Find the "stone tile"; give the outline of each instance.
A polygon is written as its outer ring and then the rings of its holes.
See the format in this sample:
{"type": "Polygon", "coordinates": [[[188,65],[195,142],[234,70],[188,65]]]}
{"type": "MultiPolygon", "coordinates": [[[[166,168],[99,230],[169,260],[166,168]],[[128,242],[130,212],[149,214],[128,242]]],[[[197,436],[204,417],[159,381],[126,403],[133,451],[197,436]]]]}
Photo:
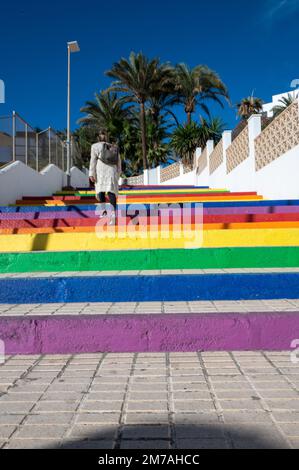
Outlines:
{"type": "Polygon", "coordinates": [[[130,411],[137,411],[141,412],[146,411],[150,411],[155,412],[164,411],[166,412],[168,408],[167,401],[168,400],[158,401],[133,401],[129,400],[127,404],[127,410],[130,411]]]}
{"type": "Polygon", "coordinates": [[[169,441],[165,440],[166,441],[158,440],[151,440],[147,439],[145,440],[122,440],[120,445],[120,449],[169,449],[170,445],[169,441]]]}
{"type": "Polygon", "coordinates": [[[30,392],[32,393],[8,393],[0,397],[0,403],[15,402],[30,402],[34,403],[36,401],[40,398],[41,394],[40,392],[36,393],[34,392],[30,392]]]}
{"type": "Polygon", "coordinates": [[[250,400],[254,396],[256,396],[256,394],[253,390],[247,389],[249,390],[222,390],[218,390],[216,391],[216,395],[219,400],[232,399],[246,399],[250,400]]]}
{"type": "Polygon", "coordinates": [[[183,401],[178,400],[174,400],[174,406],[175,412],[184,412],[182,411],[194,412],[209,411],[209,410],[213,411],[215,408],[214,402],[211,400],[187,400],[183,401]]]}
{"type": "Polygon", "coordinates": [[[134,440],[142,439],[157,439],[159,438],[166,439],[170,438],[170,431],[169,427],[165,425],[159,426],[154,426],[150,425],[144,426],[137,426],[131,425],[133,426],[124,426],[121,433],[121,439],[136,439],[134,440]]]}
{"type": "Polygon", "coordinates": [[[1,415],[0,416],[0,426],[5,425],[17,425],[21,423],[25,417],[25,415],[21,414],[3,414],[1,415]]]}
{"type": "Polygon", "coordinates": [[[7,449],[58,449],[60,446],[60,440],[54,439],[39,439],[35,438],[33,439],[18,439],[14,438],[9,441],[9,443],[4,447],[7,449]]]}
{"type": "Polygon", "coordinates": [[[125,424],[134,424],[138,425],[151,424],[168,424],[168,413],[143,413],[131,412],[127,412],[125,416],[125,424]]]}
{"type": "Polygon", "coordinates": [[[286,410],[282,411],[276,410],[272,410],[272,415],[276,422],[281,423],[295,423],[299,424],[299,411],[290,411],[286,410]]]}
{"type": "Polygon", "coordinates": [[[223,439],[177,439],[176,442],[176,447],[179,449],[228,449],[229,447],[228,443],[223,439]]]}
{"type": "Polygon", "coordinates": [[[289,410],[295,410],[299,411],[299,399],[284,399],[278,398],[280,399],[266,399],[266,402],[269,407],[274,410],[274,409],[289,410]]]}
{"type": "Polygon", "coordinates": [[[69,437],[74,438],[78,438],[92,440],[114,440],[116,437],[118,428],[115,426],[105,426],[97,424],[77,424],[73,426],[70,432],[69,437]]]}
{"type": "Polygon", "coordinates": [[[262,407],[260,400],[247,399],[225,400],[222,399],[218,401],[220,405],[223,410],[252,410],[261,409],[262,407]]]}
{"type": "Polygon", "coordinates": [[[172,383],[172,390],[175,392],[181,391],[184,392],[193,392],[198,391],[200,392],[209,391],[209,389],[207,383],[203,381],[203,382],[188,384],[184,382],[180,382],[172,383]]]}
{"type": "Polygon", "coordinates": [[[106,412],[102,413],[89,413],[81,412],[77,414],[76,423],[79,424],[118,424],[120,419],[120,414],[118,413],[110,413],[106,412]]]}
{"type": "Polygon", "coordinates": [[[101,449],[105,450],[105,449],[109,450],[114,448],[114,441],[103,440],[95,441],[97,440],[92,440],[86,441],[75,439],[71,439],[67,440],[63,440],[60,447],[62,449],[101,449]]]}
{"type": "Polygon", "coordinates": [[[62,438],[67,430],[67,426],[57,425],[31,425],[27,424],[29,425],[24,425],[15,433],[14,438],[21,439],[47,439],[51,438],[53,439],[62,438]]]}
{"type": "Polygon", "coordinates": [[[26,419],[25,424],[28,425],[54,425],[59,424],[68,425],[72,420],[74,416],[72,413],[43,413],[39,414],[32,414],[27,416],[26,419]]]}
{"type": "Polygon", "coordinates": [[[15,431],[16,427],[17,426],[13,425],[9,424],[10,425],[0,425],[0,439],[8,439],[12,434],[15,431]]]}
{"type": "Polygon", "coordinates": [[[225,410],[223,413],[225,423],[230,424],[255,423],[259,423],[263,424],[272,423],[272,421],[269,413],[262,410],[249,410],[251,411],[243,410],[225,410]]]}
{"type": "Polygon", "coordinates": [[[188,425],[175,425],[175,434],[177,439],[203,439],[207,438],[212,439],[223,439],[224,437],[225,428],[223,424],[217,423],[218,424],[193,425],[192,424],[188,425]]]}
{"type": "Polygon", "coordinates": [[[85,400],[87,401],[82,402],[80,406],[80,410],[82,411],[89,412],[105,411],[110,412],[116,412],[121,410],[122,405],[122,401],[103,401],[99,400],[95,401],[89,401],[85,400]]]}
{"type": "Polygon", "coordinates": [[[299,439],[299,423],[291,423],[283,424],[285,423],[280,423],[280,428],[286,436],[288,436],[295,437],[299,439]]]}
{"type": "Polygon", "coordinates": [[[251,438],[237,439],[233,440],[234,447],[237,449],[289,449],[290,447],[287,441],[282,438],[283,437],[277,438],[260,439],[257,437],[249,437],[251,438]]]}
{"type": "Polygon", "coordinates": [[[215,409],[215,411],[203,412],[198,412],[194,413],[190,412],[189,413],[185,412],[176,412],[174,415],[174,421],[176,425],[194,425],[198,426],[210,424],[221,424],[218,416],[215,409]]]}
{"type": "Polygon", "coordinates": [[[0,403],[0,415],[3,414],[25,414],[29,412],[29,411],[33,406],[34,402],[6,402],[4,403],[0,403]]]}
{"type": "MultiPolygon", "coordinates": [[[[128,396],[129,396],[129,401],[148,401],[149,397],[149,392],[143,391],[138,392],[136,391],[131,391],[128,396]]],[[[150,393],[150,397],[151,401],[162,401],[167,399],[167,394],[166,390],[164,391],[151,391],[150,393]]]]}
{"type": "Polygon", "coordinates": [[[188,391],[189,390],[181,391],[177,391],[173,392],[173,399],[176,400],[192,400],[207,399],[211,399],[211,394],[207,388],[206,390],[188,391]]]}
{"type": "Polygon", "coordinates": [[[79,402],[66,402],[60,401],[62,402],[48,401],[41,401],[34,407],[33,411],[34,413],[45,412],[73,412],[78,408],[79,402]]]}

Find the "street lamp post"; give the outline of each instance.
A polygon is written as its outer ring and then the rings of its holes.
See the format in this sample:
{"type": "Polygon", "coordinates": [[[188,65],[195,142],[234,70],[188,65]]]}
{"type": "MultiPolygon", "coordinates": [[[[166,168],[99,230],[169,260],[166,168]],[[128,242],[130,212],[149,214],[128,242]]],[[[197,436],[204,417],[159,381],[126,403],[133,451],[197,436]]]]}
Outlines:
{"type": "Polygon", "coordinates": [[[71,157],[70,128],[70,71],[71,73],[70,64],[70,59],[71,53],[80,51],[80,49],[77,41],[72,41],[67,43],[68,53],[68,72],[67,95],[67,139],[66,143],[67,149],[67,186],[70,186],[71,181],[70,180],[71,157]]]}

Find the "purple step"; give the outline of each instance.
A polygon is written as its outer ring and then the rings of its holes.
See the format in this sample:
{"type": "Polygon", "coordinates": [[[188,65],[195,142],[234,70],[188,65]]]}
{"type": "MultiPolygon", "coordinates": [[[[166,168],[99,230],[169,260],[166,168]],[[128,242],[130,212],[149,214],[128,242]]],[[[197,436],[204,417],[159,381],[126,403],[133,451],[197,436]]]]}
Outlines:
{"type": "Polygon", "coordinates": [[[227,351],[266,350],[270,351],[289,350],[294,339],[299,338],[299,311],[297,312],[237,313],[167,314],[127,314],[107,315],[27,316],[23,317],[1,316],[0,321],[0,338],[5,342],[5,354],[69,354],[103,352],[162,352],[227,351]]]}
{"type": "MultiPolygon", "coordinates": [[[[95,216],[95,210],[72,211],[53,211],[31,212],[16,212],[0,213],[0,220],[18,220],[45,219],[78,218],[91,218],[95,216]]],[[[204,215],[225,215],[230,214],[234,215],[243,214],[258,214],[281,213],[299,213],[299,206],[245,206],[243,207],[223,207],[204,208],[203,211],[204,215]]],[[[195,210],[191,208],[191,212],[195,210]]]]}

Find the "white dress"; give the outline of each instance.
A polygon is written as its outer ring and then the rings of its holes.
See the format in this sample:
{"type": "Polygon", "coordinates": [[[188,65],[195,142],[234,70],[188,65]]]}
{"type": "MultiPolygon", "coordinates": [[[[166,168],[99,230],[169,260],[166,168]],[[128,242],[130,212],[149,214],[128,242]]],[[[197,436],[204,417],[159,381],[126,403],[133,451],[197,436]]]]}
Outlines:
{"type": "Polygon", "coordinates": [[[89,176],[94,177],[96,181],[95,186],[96,193],[105,192],[105,193],[109,192],[114,193],[117,197],[118,193],[118,182],[121,171],[121,161],[119,156],[118,165],[108,165],[101,161],[99,157],[103,149],[104,142],[99,142],[92,145],[91,150],[91,157],[89,171],[89,176]]]}

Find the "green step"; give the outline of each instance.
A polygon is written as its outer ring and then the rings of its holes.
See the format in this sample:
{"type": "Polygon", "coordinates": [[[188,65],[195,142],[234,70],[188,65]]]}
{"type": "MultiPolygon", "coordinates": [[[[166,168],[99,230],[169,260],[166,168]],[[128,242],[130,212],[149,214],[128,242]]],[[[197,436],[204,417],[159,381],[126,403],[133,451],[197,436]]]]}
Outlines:
{"type": "Polygon", "coordinates": [[[0,273],[33,272],[93,271],[138,270],[177,269],[214,269],[237,268],[268,268],[299,267],[299,246],[289,247],[262,247],[220,248],[180,249],[158,250],[97,251],[60,252],[0,253],[0,273]]]}

